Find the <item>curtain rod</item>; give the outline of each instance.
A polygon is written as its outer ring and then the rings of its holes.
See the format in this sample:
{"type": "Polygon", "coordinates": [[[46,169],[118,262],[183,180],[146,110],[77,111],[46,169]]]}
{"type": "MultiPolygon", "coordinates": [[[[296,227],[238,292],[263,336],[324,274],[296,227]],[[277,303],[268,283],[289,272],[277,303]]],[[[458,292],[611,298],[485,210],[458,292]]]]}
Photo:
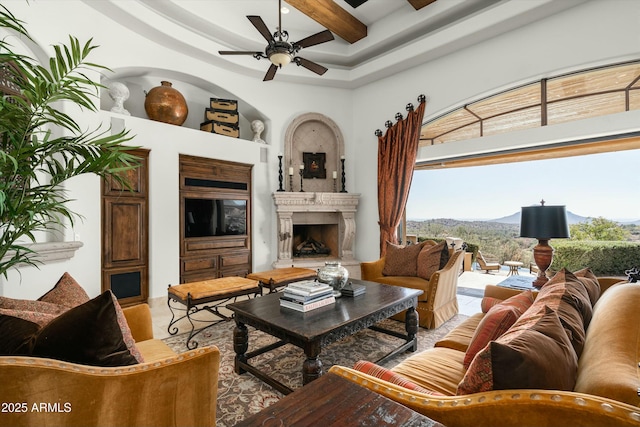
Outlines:
{"type": "MultiPolygon", "coordinates": [[[[405,107],[406,111],[410,112],[414,110],[414,107],[412,103],[408,103],[405,107]]],[[[420,94],[417,99],[419,103],[422,103],[426,101],[426,98],[424,94],[420,94]]],[[[403,120],[403,116],[399,111],[395,116],[395,120],[398,122],[402,120],[403,120]]],[[[385,123],[385,127],[388,129],[392,127],[393,125],[392,121],[388,119],[385,123]]],[[[381,137],[382,135],[382,131],[378,128],[375,132],[376,137],[381,137]]]]}

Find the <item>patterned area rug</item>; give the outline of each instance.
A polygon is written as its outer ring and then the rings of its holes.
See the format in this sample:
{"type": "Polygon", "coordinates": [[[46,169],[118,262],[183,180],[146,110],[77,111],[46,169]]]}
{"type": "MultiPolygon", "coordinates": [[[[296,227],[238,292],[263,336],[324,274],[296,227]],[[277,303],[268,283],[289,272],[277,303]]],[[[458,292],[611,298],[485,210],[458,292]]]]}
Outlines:
{"type": "MultiPolygon", "coordinates": [[[[256,413],[278,401],[284,395],[248,373],[237,375],[234,370],[233,330],[236,324],[231,321],[221,323],[195,336],[200,346],[216,345],[221,351],[217,413],[217,427],[231,427],[251,414],[256,413]]],[[[333,344],[322,350],[320,357],[325,371],[335,364],[352,367],[357,360],[378,360],[402,342],[398,338],[370,330],[365,330],[333,344]]],[[[303,351],[292,345],[285,345],[273,351],[261,355],[251,360],[252,364],[271,374],[275,378],[292,388],[299,388],[302,384],[302,364],[305,357],[303,351]]],[[[457,315],[436,330],[419,329],[419,351],[433,347],[435,343],[467,317],[463,315],[457,315]]],[[[276,339],[253,328],[249,328],[249,352],[276,341],[276,339]]],[[[177,352],[185,352],[188,334],[182,334],[162,340],[177,352]]],[[[384,328],[404,332],[404,323],[389,319],[378,324],[384,328]]],[[[414,353],[407,352],[395,356],[383,366],[391,368],[414,353]]]]}

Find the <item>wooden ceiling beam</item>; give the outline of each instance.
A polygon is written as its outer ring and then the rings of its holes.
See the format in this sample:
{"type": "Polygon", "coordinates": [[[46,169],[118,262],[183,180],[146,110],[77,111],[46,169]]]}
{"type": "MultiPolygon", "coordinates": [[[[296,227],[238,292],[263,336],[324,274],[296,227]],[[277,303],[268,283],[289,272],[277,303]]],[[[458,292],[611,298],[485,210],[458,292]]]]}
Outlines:
{"type": "Polygon", "coordinates": [[[304,0],[286,0],[284,1],[306,15],[346,41],[352,44],[367,36],[367,26],[338,5],[331,0],[316,0],[312,1],[304,0]]]}
{"type": "Polygon", "coordinates": [[[430,4],[435,2],[437,0],[408,0],[409,3],[413,6],[415,10],[419,10],[424,7],[430,4]]]}

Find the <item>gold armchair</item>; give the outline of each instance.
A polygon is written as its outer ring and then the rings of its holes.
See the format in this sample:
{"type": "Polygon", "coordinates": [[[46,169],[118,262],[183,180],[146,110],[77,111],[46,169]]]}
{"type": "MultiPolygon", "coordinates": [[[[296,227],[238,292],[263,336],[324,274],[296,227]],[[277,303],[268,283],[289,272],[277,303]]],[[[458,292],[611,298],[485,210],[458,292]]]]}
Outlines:
{"type": "MultiPolygon", "coordinates": [[[[420,326],[427,328],[437,328],[458,313],[457,290],[457,283],[465,251],[459,250],[451,253],[451,257],[445,266],[431,275],[429,280],[414,276],[386,276],[382,273],[385,263],[384,257],[376,261],[361,263],[361,279],[386,284],[423,290],[423,294],[418,297],[418,304],[416,308],[418,313],[420,326]]],[[[404,312],[394,317],[399,320],[404,320],[404,312]]]]}

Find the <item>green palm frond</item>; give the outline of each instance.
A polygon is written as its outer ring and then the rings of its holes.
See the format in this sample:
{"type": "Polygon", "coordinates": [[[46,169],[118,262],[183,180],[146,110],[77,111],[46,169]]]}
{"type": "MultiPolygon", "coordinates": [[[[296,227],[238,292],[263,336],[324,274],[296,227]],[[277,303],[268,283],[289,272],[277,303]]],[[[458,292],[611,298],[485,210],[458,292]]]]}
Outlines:
{"type": "MultiPolygon", "coordinates": [[[[53,46],[54,55],[45,67],[29,57],[13,52],[12,47],[6,40],[0,39],[0,69],[6,79],[19,88],[19,93],[0,97],[0,259],[0,273],[6,277],[8,270],[23,264],[37,265],[36,254],[21,241],[35,241],[36,233],[62,227],[68,223],[72,225],[79,216],[68,207],[70,200],[61,184],[70,178],[84,174],[95,174],[102,177],[111,177],[124,188],[130,188],[122,173],[138,166],[139,159],[127,151],[137,147],[126,146],[134,137],[126,130],[111,135],[111,129],[105,129],[101,126],[92,130],[83,130],[72,115],[58,109],[61,102],[74,104],[83,110],[93,112],[98,111],[95,102],[103,85],[86,76],[89,71],[102,73],[110,71],[107,67],[87,61],[87,57],[98,47],[91,39],[84,43],[70,35],[68,43],[53,46]]],[[[0,5],[0,28],[29,37],[24,25],[4,5],[0,5]]]]}

